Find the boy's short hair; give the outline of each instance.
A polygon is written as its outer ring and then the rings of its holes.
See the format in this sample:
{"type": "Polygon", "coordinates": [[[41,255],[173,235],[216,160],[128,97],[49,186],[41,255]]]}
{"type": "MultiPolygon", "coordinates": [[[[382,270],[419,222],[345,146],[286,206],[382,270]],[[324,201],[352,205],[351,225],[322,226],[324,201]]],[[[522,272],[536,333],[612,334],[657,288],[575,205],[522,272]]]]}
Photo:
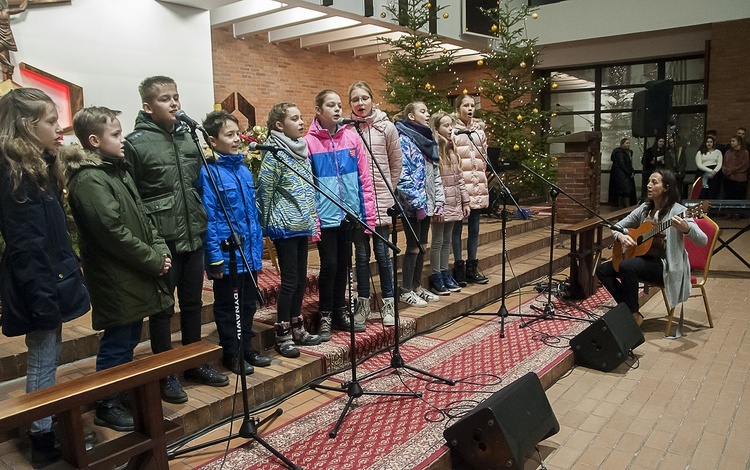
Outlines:
{"type": "Polygon", "coordinates": [[[213,111],[207,114],[203,121],[203,127],[209,135],[217,139],[221,129],[227,121],[234,121],[239,127],[239,121],[235,116],[225,110],[219,110],[217,111],[213,111]]]}
{"type": "Polygon", "coordinates": [[[115,120],[121,113],[120,111],[98,106],[91,106],[82,109],[76,113],[73,119],[73,126],[74,132],[80,143],[85,149],[92,150],[96,150],[89,142],[89,135],[94,135],[101,136],[106,125],[111,121],[115,120]]]}
{"type": "Polygon", "coordinates": [[[158,87],[165,85],[176,85],[176,82],[172,78],[165,76],[153,76],[145,79],[139,84],[138,91],[143,103],[150,103],[157,95],[158,87]]]}

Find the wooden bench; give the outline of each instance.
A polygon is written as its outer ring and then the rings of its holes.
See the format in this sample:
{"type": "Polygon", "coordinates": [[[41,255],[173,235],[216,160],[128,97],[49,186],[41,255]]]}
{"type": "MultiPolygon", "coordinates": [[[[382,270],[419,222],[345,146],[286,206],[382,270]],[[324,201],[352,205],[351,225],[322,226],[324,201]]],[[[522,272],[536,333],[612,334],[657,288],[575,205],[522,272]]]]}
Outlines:
{"type": "MultiPolygon", "coordinates": [[[[571,236],[570,255],[570,288],[569,295],[574,298],[584,299],[594,294],[597,284],[594,272],[603,248],[611,243],[611,235],[604,238],[602,220],[597,217],[593,217],[559,230],[561,235],[567,235],[571,236]]],[[[628,215],[636,206],[631,206],[602,215],[605,219],[616,222],[628,215]]]]}
{"type": "Polygon", "coordinates": [[[181,432],[181,427],[163,418],[159,379],[209,362],[221,357],[221,347],[207,342],[197,342],[156,355],[150,356],[96,373],[57,384],[51,387],[0,402],[0,432],[6,432],[47,416],[56,415],[59,426],[58,435],[64,460],[77,469],[109,469],[128,462],[128,469],[168,469],[166,446],[168,440],[178,437],[181,432]],[[85,448],[82,414],[88,405],[94,401],[132,389],[131,396],[135,427],[134,431],[96,446],[88,452],[85,448]]]}

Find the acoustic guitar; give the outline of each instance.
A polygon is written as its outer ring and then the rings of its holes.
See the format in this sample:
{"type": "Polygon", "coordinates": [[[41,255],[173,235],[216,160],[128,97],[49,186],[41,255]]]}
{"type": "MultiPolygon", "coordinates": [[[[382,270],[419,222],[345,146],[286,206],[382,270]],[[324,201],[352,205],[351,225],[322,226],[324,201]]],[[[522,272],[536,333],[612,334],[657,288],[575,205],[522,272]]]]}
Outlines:
{"type": "MultiPolygon", "coordinates": [[[[645,255],[651,248],[654,236],[664,231],[672,225],[672,217],[656,225],[648,221],[644,222],[637,228],[628,228],[628,235],[636,242],[636,246],[624,249],[618,238],[614,243],[613,247],[612,262],[614,270],[619,272],[619,265],[623,260],[645,255]]],[[[701,218],[708,210],[710,205],[708,201],[701,201],[689,207],[683,212],[677,215],[683,218],[701,218]]]]}

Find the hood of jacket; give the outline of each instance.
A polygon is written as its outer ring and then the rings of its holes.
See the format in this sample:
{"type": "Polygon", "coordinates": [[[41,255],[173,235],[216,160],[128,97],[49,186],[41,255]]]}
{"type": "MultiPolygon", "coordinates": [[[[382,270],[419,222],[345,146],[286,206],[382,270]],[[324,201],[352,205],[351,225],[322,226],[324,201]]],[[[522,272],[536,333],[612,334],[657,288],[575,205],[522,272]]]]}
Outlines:
{"type": "Polygon", "coordinates": [[[124,170],[129,169],[129,164],[124,158],[114,157],[105,157],[98,153],[75,146],[64,146],[59,149],[57,154],[59,161],[62,166],[66,176],[69,179],[77,172],[83,168],[100,167],[110,164],[124,170]]]}

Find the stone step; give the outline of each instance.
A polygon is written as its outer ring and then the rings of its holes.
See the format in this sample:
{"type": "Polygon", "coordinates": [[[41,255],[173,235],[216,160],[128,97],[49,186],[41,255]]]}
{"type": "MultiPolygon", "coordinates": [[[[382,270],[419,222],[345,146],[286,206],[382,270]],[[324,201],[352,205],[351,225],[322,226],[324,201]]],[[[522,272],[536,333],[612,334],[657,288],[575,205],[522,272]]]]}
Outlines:
{"type": "MultiPolygon", "coordinates": [[[[454,293],[424,308],[411,307],[400,303],[400,312],[404,324],[411,321],[412,331],[422,332],[499,298],[502,291],[501,274],[502,236],[488,234],[479,249],[480,266],[491,279],[487,285],[471,284],[460,293],[454,293]]],[[[325,360],[319,356],[304,353],[297,359],[282,358],[272,350],[266,353],[274,360],[270,368],[257,368],[254,374],[248,377],[249,397],[248,406],[254,407],[292,391],[326,372],[325,360]]],[[[183,433],[189,434],[216,422],[242,410],[239,390],[234,389],[234,375],[230,373],[231,386],[219,388],[195,385],[182,381],[190,398],[187,403],[179,405],[164,404],[165,416],[183,426],[183,433]]],[[[506,294],[516,290],[520,286],[546,276],[549,264],[549,234],[544,226],[535,229],[527,224],[517,229],[518,235],[507,237],[506,294]]],[[[68,349],[58,373],[58,381],[93,373],[95,368],[96,347],[89,344],[98,342],[98,334],[79,325],[64,330],[73,330],[63,334],[68,349]]],[[[24,378],[20,372],[25,368],[25,356],[19,347],[14,355],[3,355],[0,362],[14,362],[17,372],[16,378],[0,383],[0,399],[24,393],[24,378]]],[[[552,263],[554,272],[568,266],[567,250],[556,247],[552,263]]],[[[217,341],[215,326],[208,320],[203,327],[203,335],[210,341],[217,341]]],[[[92,424],[92,413],[88,412],[84,418],[105,439],[116,434],[92,424]]],[[[392,334],[392,329],[385,329],[372,321],[368,326],[368,334],[374,330],[376,334],[392,334]]],[[[150,355],[150,344],[145,340],[137,348],[136,356],[150,355]]],[[[499,231],[499,223],[497,229],[487,227],[487,232],[499,231]]],[[[218,370],[226,372],[219,364],[218,370]]],[[[15,437],[12,433],[5,438],[15,437]]],[[[14,343],[22,345],[22,340],[14,343]]]]}

